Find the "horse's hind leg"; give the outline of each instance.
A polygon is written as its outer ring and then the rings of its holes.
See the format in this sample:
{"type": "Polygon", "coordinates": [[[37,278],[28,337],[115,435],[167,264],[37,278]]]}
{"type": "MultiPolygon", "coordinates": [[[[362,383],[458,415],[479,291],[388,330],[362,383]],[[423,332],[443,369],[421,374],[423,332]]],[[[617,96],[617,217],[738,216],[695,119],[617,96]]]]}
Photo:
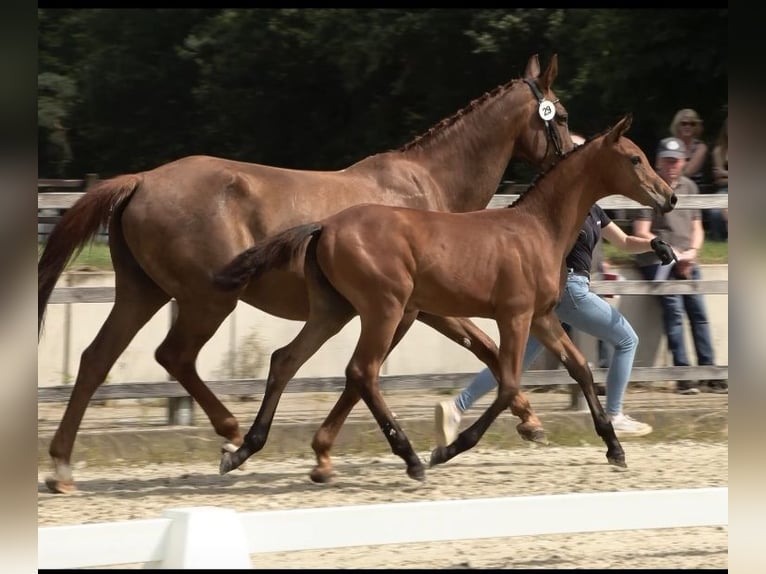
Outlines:
{"type": "MultiPolygon", "coordinates": [[[[235,308],[237,300],[213,293],[208,298],[202,297],[205,302],[204,306],[196,301],[192,302],[178,301],[178,315],[166,337],[155,352],[155,358],[187,391],[207,415],[216,433],[232,444],[238,447],[242,440],[237,419],[220,401],[202,380],[197,372],[195,364],[199,353],[204,344],[209,340],[229,313],[235,308]]],[[[231,448],[229,444],[225,444],[223,448],[231,448]]]]}
{"type": "MultiPolygon", "coordinates": [[[[499,380],[499,373],[498,350],[492,339],[488,336],[471,321],[465,318],[451,317],[441,317],[420,312],[418,319],[474,353],[475,356],[487,365],[497,380],[499,380]]],[[[526,395],[520,391],[514,398],[510,406],[512,413],[521,419],[521,423],[516,427],[519,434],[523,439],[542,444],[548,444],[543,425],[539,418],[534,412],[526,395]]]]}
{"type": "Polygon", "coordinates": [[[54,469],[53,475],[46,478],[46,485],[52,492],[67,493],[76,491],[70,465],[72,451],[77,433],[88,404],[97,388],[103,383],[110,369],[141,327],[169,300],[169,296],[152,283],[141,281],[138,276],[117,275],[116,282],[115,303],[108,317],[93,341],[82,354],[76,380],[63,417],[50,443],[49,450],[54,469]]]}
{"type": "Polygon", "coordinates": [[[219,474],[224,474],[239,467],[248,458],[263,448],[266,442],[276,409],[284,388],[303,364],[330,338],[339,332],[354,316],[353,310],[347,306],[343,308],[329,309],[312,307],[310,317],[296,337],[289,344],[273,353],[263,400],[252,426],[245,436],[242,444],[235,452],[224,452],[219,465],[219,474]]]}
{"type": "Polygon", "coordinates": [[[346,371],[347,384],[356,387],[361,397],[369,408],[390,445],[393,453],[401,457],[406,463],[408,476],[421,481],[425,479],[425,470],[422,462],[414,451],[410,442],[386,404],[379,387],[379,372],[383,361],[391,347],[393,336],[403,317],[403,313],[385,312],[361,313],[361,331],[359,341],[346,371]]]}
{"type": "MultiPolygon", "coordinates": [[[[315,434],[312,443],[312,448],[315,452],[317,463],[310,475],[311,480],[320,483],[328,482],[332,478],[333,468],[330,453],[333,444],[348,415],[361,397],[356,386],[347,384],[341,394],[341,395],[329,414],[315,434]]],[[[387,353],[386,358],[407,332],[417,316],[417,312],[413,311],[406,313],[397,327],[387,353]]]]}
{"type": "Polygon", "coordinates": [[[608,448],[606,456],[610,464],[622,467],[626,467],[624,451],[609,420],[607,415],[598,399],[591,371],[586,359],[574,344],[564,330],[555,314],[551,313],[535,319],[532,328],[532,334],[556,356],[558,356],[572,378],[576,380],[582,391],[589,407],[597,434],[603,439],[608,448]]]}

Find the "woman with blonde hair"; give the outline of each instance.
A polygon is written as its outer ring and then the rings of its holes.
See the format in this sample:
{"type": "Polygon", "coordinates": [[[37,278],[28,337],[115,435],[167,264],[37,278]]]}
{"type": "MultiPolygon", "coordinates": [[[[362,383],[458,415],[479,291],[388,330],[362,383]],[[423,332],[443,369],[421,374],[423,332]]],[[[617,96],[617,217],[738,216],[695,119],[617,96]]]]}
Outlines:
{"type": "Polygon", "coordinates": [[[683,175],[693,180],[698,185],[704,185],[704,167],[709,147],[701,139],[703,128],[703,122],[699,115],[694,109],[687,108],[680,110],[676,113],[670,126],[671,135],[683,141],[686,148],[687,160],[683,170],[683,175]]]}

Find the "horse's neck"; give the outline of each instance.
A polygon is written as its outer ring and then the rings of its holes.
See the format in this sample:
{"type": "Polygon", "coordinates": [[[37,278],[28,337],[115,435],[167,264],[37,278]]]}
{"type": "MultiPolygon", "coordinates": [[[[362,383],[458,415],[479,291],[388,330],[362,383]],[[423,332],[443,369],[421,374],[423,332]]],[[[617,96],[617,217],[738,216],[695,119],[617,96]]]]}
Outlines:
{"type": "Polygon", "coordinates": [[[540,229],[550,237],[550,244],[554,251],[559,251],[562,258],[568,254],[590,209],[596,201],[607,195],[596,178],[595,171],[586,169],[574,169],[570,166],[561,165],[560,169],[567,170],[556,177],[552,173],[541,179],[535,187],[529,191],[529,195],[516,207],[538,218],[540,229]]]}
{"type": "Polygon", "coordinates": [[[449,211],[458,212],[472,211],[485,208],[498,187],[502,176],[513,154],[515,140],[525,127],[520,118],[525,117],[519,90],[525,85],[518,82],[506,88],[499,94],[481,103],[444,129],[444,133],[435,134],[417,147],[408,151],[417,162],[424,166],[438,183],[442,201],[449,211]]]}

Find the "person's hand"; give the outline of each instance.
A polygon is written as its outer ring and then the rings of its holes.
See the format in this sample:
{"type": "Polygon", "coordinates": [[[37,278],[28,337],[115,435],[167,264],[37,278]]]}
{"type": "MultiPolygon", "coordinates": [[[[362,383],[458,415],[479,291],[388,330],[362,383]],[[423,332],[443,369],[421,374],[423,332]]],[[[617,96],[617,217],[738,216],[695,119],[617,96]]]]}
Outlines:
{"type": "Polygon", "coordinates": [[[650,245],[655,254],[657,255],[660,260],[662,265],[667,265],[674,261],[678,260],[676,254],[671,246],[666,242],[656,237],[651,240],[650,245]]]}

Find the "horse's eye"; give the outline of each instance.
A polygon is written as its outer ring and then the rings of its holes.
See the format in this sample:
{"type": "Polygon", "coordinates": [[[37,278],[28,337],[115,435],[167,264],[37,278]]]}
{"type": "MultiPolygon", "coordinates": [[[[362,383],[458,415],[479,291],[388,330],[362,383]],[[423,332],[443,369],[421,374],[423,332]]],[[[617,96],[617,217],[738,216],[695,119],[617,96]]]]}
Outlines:
{"type": "Polygon", "coordinates": [[[631,159],[632,164],[635,165],[639,165],[641,162],[641,158],[638,156],[632,156],[631,159]]]}
{"type": "Polygon", "coordinates": [[[566,124],[568,121],[568,115],[564,114],[560,114],[556,116],[558,123],[562,124],[566,124]]]}

